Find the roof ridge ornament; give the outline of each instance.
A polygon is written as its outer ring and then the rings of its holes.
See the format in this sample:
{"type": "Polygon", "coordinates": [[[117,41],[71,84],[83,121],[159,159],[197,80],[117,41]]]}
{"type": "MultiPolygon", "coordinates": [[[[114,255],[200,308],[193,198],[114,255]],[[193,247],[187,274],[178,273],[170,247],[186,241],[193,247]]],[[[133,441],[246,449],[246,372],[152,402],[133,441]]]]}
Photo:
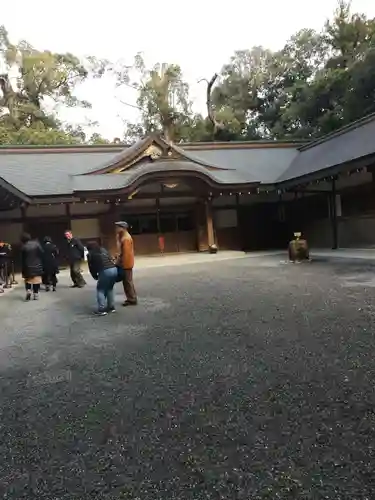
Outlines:
{"type": "Polygon", "coordinates": [[[156,160],[161,157],[163,152],[162,152],[161,148],[160,148],[154,144],[151,144],[145,151],[141,157],[150,157],[152,160],[156,160]]]}

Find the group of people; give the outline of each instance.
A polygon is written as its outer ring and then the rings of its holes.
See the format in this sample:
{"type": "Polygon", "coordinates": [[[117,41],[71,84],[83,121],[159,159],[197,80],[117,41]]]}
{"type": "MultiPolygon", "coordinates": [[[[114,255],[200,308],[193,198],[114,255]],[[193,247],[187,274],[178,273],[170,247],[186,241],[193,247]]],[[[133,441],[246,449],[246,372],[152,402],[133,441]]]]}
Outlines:
{"type": "MultiPolygon", "coordinates": [[[[97,315],[103,316],[115,311],[114,288],[116,282],[122,282],[126,299],[123,306],[137,305],[137,296],[133,281],[134,253],[133,240],[128,230],[128,225],[125,221],[115,222],[116,226],[118,253],[114,259],[107,250],[94,240],[86,245],[88,266],[90,273],[97,282],[96,292],[97,296],[97,309],[93,312],[97,315]]],[[[24,233],[21,238],[22,247],[21,251],[22,271],[26,292],[26,301],[39,299],[40,285],[44,284],[46,291],[56,290],[59,267],[58,262],[59,250],[50,237],[46,236],[41,244],[37,239],[33,239],[29,234],[24,233]]],[[[79,239],[74,237],[71,231],[66,231],[64,235],[67,245],[66,252],[69,263],[72,288],[83,288],[86,284],[81,268],[85,255],[85,247],[79,239]]]]}
{"type": "Polygon", "coordinates": [[[22,248],[21,256],[22,260],[22,274],[25,282],[26,294],[26,300],[30,301],[33,294],[34,301],[38,299],[41,284],[44,283],[47,292],[52,287],[53,291],[56,291],[57,279],[57,275],[59,271],[57,259],[59,251],[49,236],[44,237],[42,245],[39,241],[32,239],[28,233],[24,233],[21,238],[22,248]]]}
{"type": "Polygon", "coordinates": [[[115,222],[117,229],[117,237],[118,255],[114,260],[107,250],[96,242],[90,242],[87,244],[88,256],[88,264],[90,273],[97,282],[97,309],[94,314],[102,316],[115,311],[114,290],[114,286],[116,282],[122,282],[126,300],[122,306],[132,306],[137,305],[137,295],[135,289],[133,280],[134,252],[133,240],[128,230],[128,225],[125,221],[115,222]]]}

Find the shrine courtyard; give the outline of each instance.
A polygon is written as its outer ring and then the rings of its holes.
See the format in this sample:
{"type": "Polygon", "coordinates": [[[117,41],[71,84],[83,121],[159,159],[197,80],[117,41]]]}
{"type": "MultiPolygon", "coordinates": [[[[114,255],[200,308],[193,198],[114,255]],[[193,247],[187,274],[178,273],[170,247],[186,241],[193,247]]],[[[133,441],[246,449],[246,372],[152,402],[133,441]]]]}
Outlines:
{"type": "Polygon", "coordinates": [[[139,295],[139,307],[121,308],[122,294],[118,286],[118,313],[97,319],[89,314],[94,305],[94,280],[84,290],[70,290],[68,276],[61,274],[58,293],[42,293],[39,302],[24,303],[22,286],[0,297],[0,497],[8,499],[88,499],[190,500],[209,499],[372,499],[375,486],[375,332],[375,267],[370,262],[355,260],[319,260],[299,265],[287,264],[280,255],[264,255],[139,269],[134,276],[139,295]]]}

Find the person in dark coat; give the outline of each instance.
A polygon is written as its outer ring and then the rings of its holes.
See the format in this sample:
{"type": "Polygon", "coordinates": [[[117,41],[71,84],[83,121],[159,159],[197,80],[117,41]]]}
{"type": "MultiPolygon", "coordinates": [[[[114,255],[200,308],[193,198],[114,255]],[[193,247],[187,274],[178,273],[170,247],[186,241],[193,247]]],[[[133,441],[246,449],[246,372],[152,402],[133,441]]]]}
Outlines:
{"type": "Polygon", "coordinates": [[[118,277],[118,272],[114,261],[106,249],[100,246],[97,242],[94,241],[87,244],[88,256],[88,264],[90,273],[95,280],[97,280],[97,300],[98,308],[95,312],[96,315],[102,316],[107,315],[108,312],[115,312],[114,293],[113,289],[118,277]]]}
{"type": "Polygon", "coordinates": [[[10,268],[11,262],[11,254],[12,250],[11,246],[7,243],[0,240],[0,293],[4,293],[3,286],[9,283],[8,282],[11,270],[10,268]]]}
{"type": "Polygon", "coordinates": [[[44,255],[43,250],[40,244],[37,240],[33,240],[29,234],[24,233],[21,238],[22,247],[21,251],[22,273],[25,282],[26,296],[27,301],[31,299],[32,292],[34,300],[37,300],[39,296],[40,284],[42,283],[43,269],[43,257],[44,255]]]}
{"type": "Polygon", "coordinates": [[[44,271],[43,280],[47,291],[49,291],[52,285],[52,290],[56,292],[57,278],[57,274],[59,273],[58,262],[57,258],[59,253],[57,246],[53,243],[51,238],[47,235],[43,240],[43,249],[44,253],[43,264],[44,271]]]}
{"type": "Polygon", "coordinates": [[[81,267],[82,262],[84,258],[85,249],[82,243],[78,238],[74,238],[71,231],[67,230],[64,234],[66,240],[68,244],[68,259],[70,267],[70,275],[73,283],[72,288],[83,288],[86,284],[82,274],[81,267]]]}

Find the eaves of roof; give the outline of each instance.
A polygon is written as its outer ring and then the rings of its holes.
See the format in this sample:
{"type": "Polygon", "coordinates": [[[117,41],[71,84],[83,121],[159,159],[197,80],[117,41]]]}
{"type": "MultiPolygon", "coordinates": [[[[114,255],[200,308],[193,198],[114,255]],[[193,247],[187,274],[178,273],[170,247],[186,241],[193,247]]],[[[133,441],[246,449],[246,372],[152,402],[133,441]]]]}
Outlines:
{"type": "Polygon", "coordinates": [[[252,186],[259,185],[259,182],[247,182],[234,171],[215,170],[209,170],[202,166],[189,161],[175,161],[171,162],[158,162],[154,164],[151,171],[148,164],[141,164],[123,173],[113,174],[94,174],[89,176],[83,175],[72,177],[73,189],[74,194],[81,194],[100,190],[103,192],[114,191],[130,187],[134,188],[143,183],[146,179],[163,177],[166,173],[170,176],[176,175],[180,177],[193,175],[195,177],[203,179],[212,187],[221,187],[244,186],[242,185],[252,186]]]}
{"type": "Polygon", "coordinates": [[[299,153],[293,160],[288,167],[277,179],[277,183],[294,182],[313,176],[320,176],[333,170],[337,170],[346,169],[357,162],[367,158],[369,161],[375,153],[375,114],[372,114],[320,139],[309,145],[300,148],[299,153]]]}
{"type": "Polygon", "coordinates": [[[21,191],[1,177],[0,178],[0,187],[4,189],[23,202],[27,203],[31,203],[31,199],[22,191],[21,191]]]}
{"type": "Polygon", "coordinates": [[[353,122],[342,127],[337,130],[323,136],[315,140],[310,141],[299,147],[300,152],[305,151],[326,142],[331,140],[353,130],[358,129],[363,126],[374,121],[375,119],[375,113],[371,113],[353,122]]]}

